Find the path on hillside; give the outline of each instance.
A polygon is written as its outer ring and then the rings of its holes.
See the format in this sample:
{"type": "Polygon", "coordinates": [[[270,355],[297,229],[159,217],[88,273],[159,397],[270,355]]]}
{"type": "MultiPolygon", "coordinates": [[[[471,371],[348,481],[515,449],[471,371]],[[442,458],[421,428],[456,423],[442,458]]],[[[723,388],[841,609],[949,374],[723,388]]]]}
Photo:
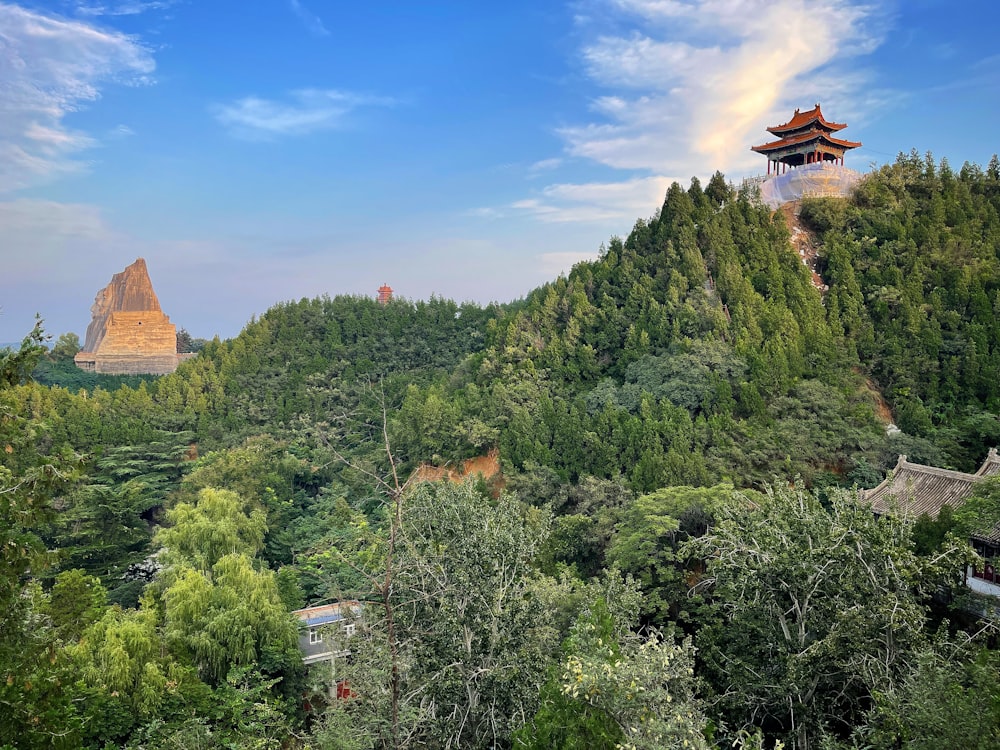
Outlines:
{"type": "Polygon", "coordinates": [[[801,201],[790,201],[780,206],[777,210],[783,215],[790,230],[792,246],[811,273],[813,286],[824,294],[830,289],[817,271],[819,256],[819,240],[813,231],[804,226],[799,217],[801,206],[801,201]]]}

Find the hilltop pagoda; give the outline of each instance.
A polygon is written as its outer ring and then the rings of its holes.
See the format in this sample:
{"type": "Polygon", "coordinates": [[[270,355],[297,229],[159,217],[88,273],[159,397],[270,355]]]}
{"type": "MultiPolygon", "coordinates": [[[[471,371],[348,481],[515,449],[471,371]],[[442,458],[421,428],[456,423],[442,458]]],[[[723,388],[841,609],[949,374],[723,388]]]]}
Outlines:
{"type": "Polygon", "coordinates": [[[842,167],[846,151],[860,147],[861,143],[839,139],[832,134],[847,128],[846,124],[826,121],[818,102],[813,109],[805,112],[796,109],[793,116],[787,123],[766,128],[778,140],[752,147],[753,151],[763,154],[768,158],[768,175],[784,173],[788,168],[829,162],[842,167]]]}
{"type": "Polygon", "coordinates": [[[388,304],[393,299],[393,290],[389,285],[384,283],[378,290],[378,296],[377,301],[383,306],[388,304]]]}

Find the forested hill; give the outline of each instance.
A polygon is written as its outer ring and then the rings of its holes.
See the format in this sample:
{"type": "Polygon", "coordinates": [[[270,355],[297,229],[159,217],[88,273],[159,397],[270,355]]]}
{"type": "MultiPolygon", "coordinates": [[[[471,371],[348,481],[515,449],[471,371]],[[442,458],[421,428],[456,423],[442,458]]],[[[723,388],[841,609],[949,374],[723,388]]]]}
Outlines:
{"type": "Polygon", "coordinates": [[[927,617],[973,554],[941,521],[876,520],[844,488],[875,485],[902,452],[913,460],[969,471],[1000,438],[1000,160],[959,170],[912,153],[866,177],[852,198],[803,200],[797,221],[810,235],[824,289],[794,251],[785,218],[716,175],[707,184],[671,185],[660,208],[589,261],[509,306],[328,297],[278,304],[229,341],[213,341],[174,374],[134,385],[77,391],[22,381],[44,349],[37,329],[17,351],[0,352],[0,606],[0,747],[406,747],[518,747],[713,746],[765,746],[898,747],[927,735],[935,747],[997,746],[1000,716],[981,731],[981,694],[1000,706],[995,653],[977,651],[927,617]],[[289,609],[334,598],[366,601],[349,678],[363,700],[329,702],[328,672],[305,679],[289,609]],[[482,455],[497,449],[508,494],[495,499],[498,485],[404,485],[416,465],[482,455]],[[931,687],[949,695],[964,722],[942,721],[931,687]],[[639,623],[664,629],[640,638],[639,623]]]}
{"type": "Polygon", "coordinates": [[[194,430],[205,447],[221,447],[262,431],[284,439],[302,436],[301,425],[359,409],[359,390],[376,381],[389,402],[392,446],[404,463],[467,457],[498,446],[505,468],[513,473],[545,466],[567,482],[583,477],[624,478],[637,492],[671,484],[707,485],[726,479],[739,485],[758,484],[780,475],[843,480],[853,470],[887,462],[889,450],[845,333],[834,334],[810,275],[791,250],[784,221],[744,195],[737,197],[719,174],[702,191],[696,181],[687,191],[674,184],[654,219],[639,222],[626,241],[612,239],[597,262],[580,264],[568,276],[536,290],[519,306],[486,309],[436,300],[424,303],[395,302],[385,307],[360,298],[308,300],[273,307],[232,342],[209,344],[198,358],[153,386],[154,401],[165,408],[166,426],[194,430]]]}
{"type": "Polygon", "coordinates": [[[196,360],[182,367],[174,377],[161,379],[157,389],[158,399],[176,401],[220,440],[242,433],[268,432],[302,417],[325,418],[334,402],[330,398],[361,383],[404,382],[422,384],[436,375],[452,371],[468,355],[485,347],[486,322],[499,310],[437,298],[415,302],[397,298],[384,306],[368,298],[339,296],[332,299],[328,297],[276,305],[258,319],[250,322],[235,340],[208,344],[196,360]],[[199,394],[205,394],[207,404],[199,401],[199,394]]]}
{"type": "Polygon", "coordinates": [[[670,484],[712,484],[723,478],[745,486],[797,475],[822,483],[872,483],[901,451],[916,459],[969,470],[1000,437],[996,416],[999,371],[997,170],[966,167],[959,173],[912,154],[870,176],[854,199],[809,199],[801,206],[801,221],[818,235],[819,271],[830,290],[823,296],[790,246],[784,219],[732,189],[719,174],[707,186],[671,187],[658,213],[638,223],[624,241],[612,237],[597,261],[577,265],[570,274],[536,290],[518,307],[483,309],[444,302],[380,306],[363,299],[309,300],[275,307],[230,344],[214,345],[173,379],[161,381],[159,398],[173,398],[218,377],[227,395],[209,415],[196,408],[205,429],[223,435],[285,426],[299,415],[321,420],[332,405],[329,392],[350,390],[359,379],[389,377],[394,445],[405,460],[461,458],[498,446],[507,470],[549,466],[566,482],[585,476],[622,477],[641,492],[670,484]],[[885,397],[903,434],[890,438],[876,415],[876,389],[885,397]]]}
{"type": "Polygon", "coordinates": [[[638,222],[626,240],[612,239],[597,262],[579,264],[570,275],[532,293],[523,310],[496,323],[488,349],[478,358],[473,384],[486,394],[478,417],[499,429],[501,454],[512,466],[551,465],[568,481],[587,474],[608,478],[624,475],[638,492],[670,484],[711,484],[725,478],[743,485],[799,473],[810,479],[824,469],[846,474],[875,452],[883,432],[848,347],[831,329],[818,291],[812,287],[810,274],[790,248],[785,222],[747,195],[735,196],[720,174],[703,190],[696,180],[687,191],[673,184],[658,215],[638,222]]]}
{"type": "MultiPolygon", "coordinates": [[[[868,177],[854,199],[805,200],[801,220],[818,234],[819,270],[829,288],[825,300],[790,245],[784,220],[744,194],[736,196],[717,174],[704,190],[695,180],[687,190],[673,184],[660,211],[648,221],[640,220],[626,240],[612,239],[597,261],[577,265],[569,275],[531,293],[523,309],[491,323],[490,346],[476,357],[466,384],[456,380],[428,394],[437,401],[464,405],[466,417],[494,430],[509,467],[551,466],[567,481],[588,475],[612,478],[623,474],[639,492],[670,484],[706,484],[725,478],[743,485],[801,474],[808,480],[870,483],[902,451],[917,459],[969,470],[999,441],[1000,349],[1000,184],[995,160],[986,172],[968,165],[958,173],[912,154],[868,177]],[[872,389],[882,391],[903,434],[889,439],[875,413],[872,389]]],[[[447,452],[442,446],[426,445],[426,451],[447,452]]]]}
{"type": "Polygon", "coordinates": [[[824,275],[831,287],[827,306],[830,329],[850,354],[856,354],[894,409],[898,424],[907,434],[929,439],[942,456],[924,456],[969,471],[1000,438],[996,416],[1000,409],[1000,227],[1000,161],[994,156],[985,172],[968,163],[956,174],[944,160],[939,165],[912,152],[863,181],[853,202],[829,200],[809,202],[803,208],[803,216],[823,235],[824,275]]]}
{"type": "Polygon", "coordinates": [[[147,388],[158,413],[145,424],[194,431],[204,448],[224,447],[261,431],[286,437],[303,418],[315,421],[352,408],[359,384],[380,382],[388,397],[396,446],[404,460],[458,459],[499,447],[506,469],[549,466],[566,482],[584,476],[623,477],[640,492],[668,484],[711,484],[723,477],[743,486],[800,475],[810,482],[871,483],[903,451],[913,459],[969,470],[1000,437],[997,420],[1000,360],[998,170],[967,165],[959,173],[912,153],[868,176],[853,199],[811,199],[801,205],[801,223],[816,233],[818,269],[829,289],[823,296],[790,246],[785,220],[745,194],[737,195],[718,173],[707,185],[671,186],[661,208],[648,220],[639,220],[626,239],[611,238],[597,261],[578,264],[569,275],[535,290],[521,304],[485,308],[438,299],[415,303],[399,299],[386,306],[355,296],[277,304],[230,342],[213,342],[193,361],[147,388]],[[904,434],[889,439],[875,411],[878,390],[904,434]]]}

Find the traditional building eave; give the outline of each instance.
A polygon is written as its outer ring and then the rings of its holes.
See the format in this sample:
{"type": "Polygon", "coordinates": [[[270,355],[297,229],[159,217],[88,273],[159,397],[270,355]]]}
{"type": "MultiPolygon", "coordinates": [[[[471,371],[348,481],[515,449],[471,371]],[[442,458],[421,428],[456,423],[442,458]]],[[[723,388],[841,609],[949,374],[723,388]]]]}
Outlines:
{"type": "Polygon", "coordinates": [[[979,477],[988,477],[1000,475],[1000,455],[997,448],[990,448],[985,462],[975,474],[979,477]]]}
{"type": "Polygon", "coordinates": [[[825,120],[818,102],[813,109],[805,112],[796,109],[794,115],[787,123],[766,128],[768,132],[780,137],[784,134],[803,129],[815,124],[827,131],[838,131],[847,127],[846,123],[836,123],[825,120]]]}
{"type": "MultiPolygon", "coordinates": [[[[971,474],[908,462],[905,455],[900,455],[896,467],[877,487],[862,491],[861,498],[870,504],[874,512],[880,515],[900,513],[913,520],[925,514],[935,519],[944,507],[958,508],[963,505],[977,483],[990,476],[1000,475],[1000,459],[995,448],[990,450],[986,459],[976,474],[971,474]]],[[[1000,546],[1000,526],[971,535],[974,540],[993,546],[1000,546]]]]}
{"type": "Polygon", "coordinates": [[[853,142],[835,138],[823,132],[814,131],[797,136],[751,147],[754,152],[765,154],[771,154],[787,150],[792,151],[815,142],[820,141],[832,148],[848,150],[863,146],[861,142],[853,142]]]}

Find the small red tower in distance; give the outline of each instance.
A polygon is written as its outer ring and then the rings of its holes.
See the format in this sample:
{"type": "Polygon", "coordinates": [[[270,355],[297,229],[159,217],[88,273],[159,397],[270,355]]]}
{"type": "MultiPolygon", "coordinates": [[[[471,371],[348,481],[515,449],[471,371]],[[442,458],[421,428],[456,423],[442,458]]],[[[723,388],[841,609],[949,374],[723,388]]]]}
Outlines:
{"type": "Polygon", "coordinates": [[[393,293],[393,289],[385,283],[378,289],[378,302],[383,305],[385,305],[392,299],[393,293]]]}

